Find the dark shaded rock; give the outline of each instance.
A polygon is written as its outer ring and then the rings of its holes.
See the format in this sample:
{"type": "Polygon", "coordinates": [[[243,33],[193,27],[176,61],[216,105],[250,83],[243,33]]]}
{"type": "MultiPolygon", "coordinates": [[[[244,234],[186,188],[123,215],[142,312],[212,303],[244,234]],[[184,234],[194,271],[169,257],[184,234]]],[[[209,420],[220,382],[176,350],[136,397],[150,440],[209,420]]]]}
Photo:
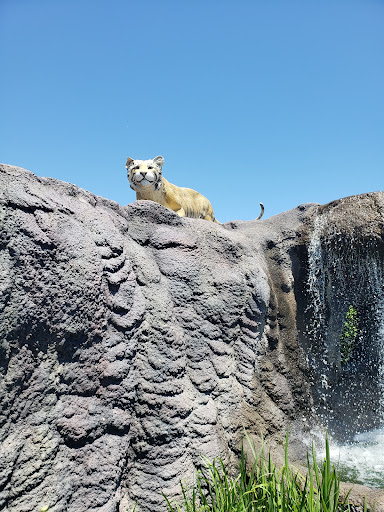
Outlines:
{"type": "Polygon", "coordinates": [[[171,496],[179,492],[179,480],[192,478],[201,461],[201,454],[235,464],[244,426],[251,435],[280,440],[289,424],[297,440],[316,422],[319,412],[312,400],[318,396],[316,365],[308,358],[315,350],[310,337],[305,335],[304,323],[311,318],[305,311],[308,274],[308,248],[316,220],[329,207],[338,214],[348,235],[359,234],[358,222],[365,222],[364,239],[375,237],[376,246],[382,248],[382,193],[361,196],[362,213],[349,225],[347,199],[325,207],[309,204],[263,221],[232,222],[222,226],[200,220],[179,218],[175,213],[147,200],[123,207],[71,185],[48,178],[40,178],[20,168],[2,165],[0,171],[0,434],[2,453],[0,464],[0,508],[14,512],[40,510],[47,505],[51,511],[125,511],[138,502],[142,511],[164,510],[162,491],[171,496]]]}

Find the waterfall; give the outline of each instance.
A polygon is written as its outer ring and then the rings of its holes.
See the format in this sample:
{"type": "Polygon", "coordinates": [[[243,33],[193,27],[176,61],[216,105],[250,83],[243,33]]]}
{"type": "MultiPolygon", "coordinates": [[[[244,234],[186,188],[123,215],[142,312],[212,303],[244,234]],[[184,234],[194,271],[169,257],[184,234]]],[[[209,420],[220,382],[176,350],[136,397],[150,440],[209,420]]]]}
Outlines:
{"type": "Polygon", "coordinates": [[[362,243],[361,239],[338,231],[332,220],[331,212],[316,215],[308,249],[307,280],[307,307],[304,313],[304,346],[307,352],[308,363],[313,373],[313,388],[316,405],[316,412],[323,424],[340,439],[352,439],[357,433],[384,426],[384,274],[383,257],[375,241],[369,240],[362,243]],[[341,342],[340,338],[348,309],[352,305],[358,312],[358,334],[350,358],[344,365],[341,361],[341,342]]]}
{"type": "Polygon", "coordinates": [[[366,240],[336,231],[337,227],[332,221],[332,211],[316,215],[308,248],[306,282],[306,307],[303,313],[303,325],[302,342],[307,354],[307,361],[313,376],[312,386],[316,413],[322,425],[327,428],[331,438],[331,457],[335,464],[340,464],[341,475],[343,479],[378,487],[383,487],[384,459],[384,253],[374,240],[366,240]],[[358,331],[354,347],[347,362],[342,365],[341,354],[341,334],[346,318],[346,313],[352,305],[358,314],[358,331]]]}
{"type": "Polygon", "coordinates": [[[319,393],[319,405],[318,409],[326,406],[327,399],[329,392],[328,372],[329,360],[328,346],[326,340],[325,301],[325,277],[323,252],[321,244],[321,236],[326,220],[326,215],[316,217],[313,231],[308,250],[308,266],[309,270],[307,283],[310,299],[305,313],[310,313],[312,321],[307,323],[307,334],[310,342],[307,358],[311,368],[315,367],[320,378],[318,389],[319,393]]]}

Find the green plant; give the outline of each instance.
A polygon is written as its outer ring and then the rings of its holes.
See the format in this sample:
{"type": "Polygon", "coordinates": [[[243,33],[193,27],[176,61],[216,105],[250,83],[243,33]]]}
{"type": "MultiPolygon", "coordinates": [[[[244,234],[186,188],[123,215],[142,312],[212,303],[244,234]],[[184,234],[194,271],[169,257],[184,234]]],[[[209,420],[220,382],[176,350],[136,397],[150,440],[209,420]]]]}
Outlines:
{"type": "Polygon", "coordinates": [[[353,351],[358,333],[358,317],[357,310],[351,305],[346,313],[346,317],[343,329],[340,338],[341,365],[345,365],[349,360],[353,351]]]}
{"type": "Polygon", "coordinates": [[[265,457],[263,445],[260,452],[256,453],[254,446],[246,433],[247,439],[255,461],[248,469],[246,453],[242,447],[240,458],[238,475],[231,478],[222,460],[218,459],[212,463],[205,459],[205,469],[197,473],[196,485],[191,489],[182,484],[183,502],[172,502],[165,496],[168,512],[252,512],[256,511],[271,512],[337,512],[350,510],[346,499],[340,500],[339,488],[340,480],[334,467],[331,468],[328,438],[326,438],[326,456],[324,462],[320,467],[317,463],[314,449],[312,447],[312,462],[307,455],[307,476],[305,477],[290,467],[288,460],[288,434],[285,445],[285,459],[283,467],[279,469],[272,461],[270,453],[265,457]]]}

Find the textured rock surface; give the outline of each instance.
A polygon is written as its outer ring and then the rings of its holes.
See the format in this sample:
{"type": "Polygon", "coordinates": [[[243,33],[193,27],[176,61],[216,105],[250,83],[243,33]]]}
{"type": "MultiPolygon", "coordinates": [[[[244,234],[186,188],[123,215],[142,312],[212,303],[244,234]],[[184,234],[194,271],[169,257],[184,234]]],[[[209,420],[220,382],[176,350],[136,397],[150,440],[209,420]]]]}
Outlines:
{"type": "MultiPolygon", "coordinates": [[[[296,299],[304,291],[302,263],[319,206],[308,204],[264,221],[234,222],[221,226],[204,221],[184,219],[155,203],[142,201],[124,207],[66,183],[38,177],[22,169],[0,165],[0,439],[2,446],[0,465],[0,508],[13,512],[40,510],[47,505],[51,511],[128,511],[137,501],[143,511],[163,511],[162,491],[171,496],[178,493],[180,479],[191,479],[201,462],[200,455],[218,456],[234,464],[244,426],[252,434],[280,438],[289,424],[301,434],[305,424],[313,424],[313,372],[309,369],[300,333],[303,307],[296,299]]],[[[379,238],[383,234],[376,207],[376,219],[366,219],[379,238]]]]}

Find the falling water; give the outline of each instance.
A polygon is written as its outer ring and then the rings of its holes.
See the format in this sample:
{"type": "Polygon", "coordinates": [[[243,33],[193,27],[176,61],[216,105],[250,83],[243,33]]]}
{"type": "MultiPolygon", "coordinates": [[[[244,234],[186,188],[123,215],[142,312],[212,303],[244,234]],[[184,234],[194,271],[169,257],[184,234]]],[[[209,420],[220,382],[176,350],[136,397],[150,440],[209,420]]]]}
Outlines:
{"type": "Polygon", "coordinates": [[[311,367],[316,367],[320,378],[319,395],[320,407],[324,407],[327,399],[329,386],[327,369],[328,365],[328,347],[326,341],[325,300],[325,277],[323,252],[321,244],[321,234],[327,219],[325,215],[321,217],[316,217],[313,232],[308,251],[308,288],[310,299],[306,312],[311,313],[312,321],[307,324],[307,333],[308,337],[311,342],[307,356],[311,367]]]}
{"type": "Polygon", "coordinates": [[[305,332],[303,338],[303,344],[307,352],[308,363],[313,372],[313,389],[316,413],[322,423],[328,430],[332,439],[331,452],[335,462],[339,461],[345,469],[345,478],[376,486],[384,483],[384,267],[382,257],[374,241],[368,241],[363,244],[349,235],[339,233],[333,228],[330,213],[317,216],[308,250],[307,301],[308,306],[304,313],[305,332]],[[358,334],[350,359],[343,365],[341,361],[340,338],[348,309],[351,305],[358,311],[358,334]]]}

